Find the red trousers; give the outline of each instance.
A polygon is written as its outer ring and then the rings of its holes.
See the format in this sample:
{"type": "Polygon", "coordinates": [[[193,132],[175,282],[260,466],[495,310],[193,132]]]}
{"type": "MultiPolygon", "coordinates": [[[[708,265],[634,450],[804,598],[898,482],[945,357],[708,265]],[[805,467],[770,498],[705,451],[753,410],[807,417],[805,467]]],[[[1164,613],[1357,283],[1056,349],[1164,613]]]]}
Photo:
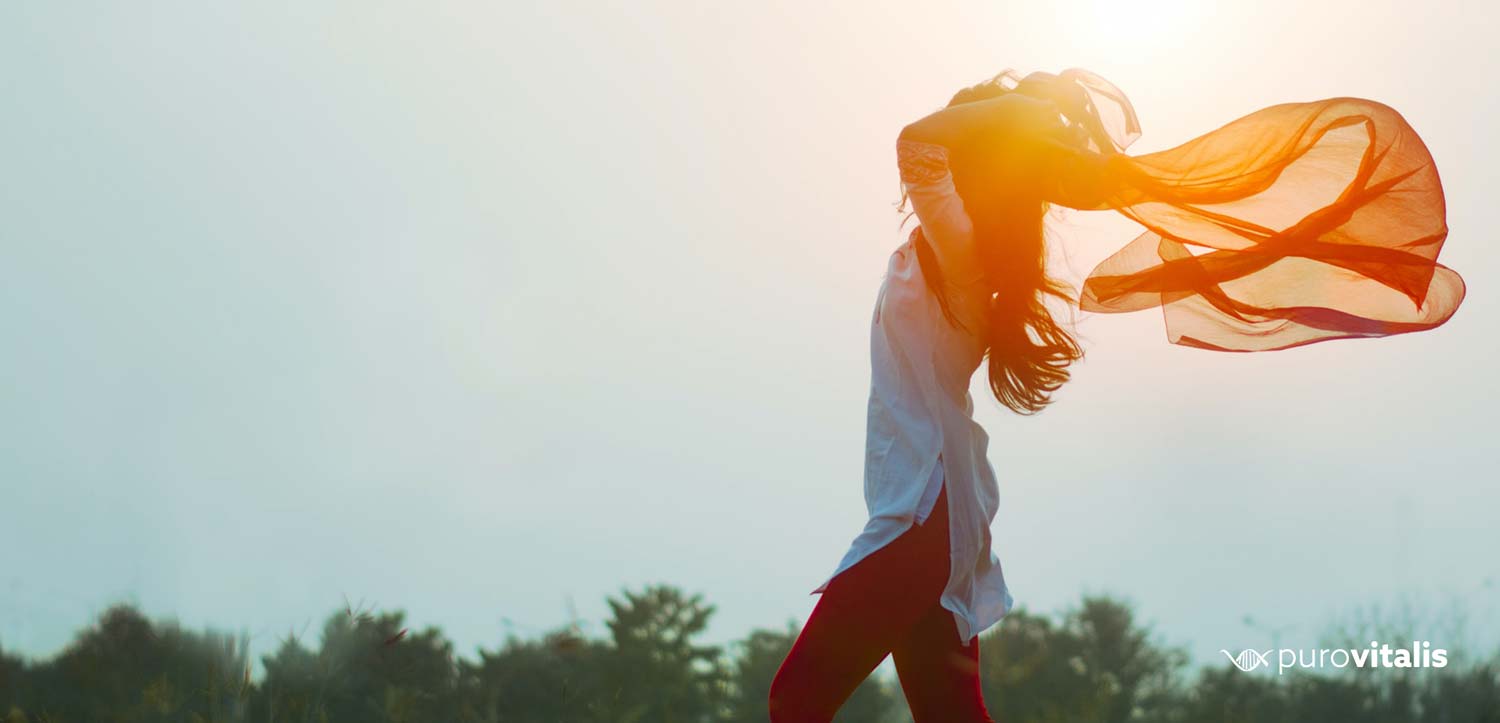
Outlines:
{"type": "Polygon", "coordinates": [[[946,486],[928,519],[837,575],[829,583],[775,677],[770,690],[769,710],[772,723],[828,723],[861,682],[889,655],[893,656],[898,675],[915,723],[993,723],[984,706],[979,680],[978,637],[965,646],[961,643],[952,613],[938,604],[950,572],[946,486]]]}

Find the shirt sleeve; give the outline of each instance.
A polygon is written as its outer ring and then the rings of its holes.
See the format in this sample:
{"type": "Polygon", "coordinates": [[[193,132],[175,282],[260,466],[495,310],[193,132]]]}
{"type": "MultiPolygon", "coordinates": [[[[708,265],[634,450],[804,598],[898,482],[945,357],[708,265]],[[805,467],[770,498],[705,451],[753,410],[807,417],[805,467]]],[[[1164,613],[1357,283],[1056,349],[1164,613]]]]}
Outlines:
{"type": "Polygon", "coordinates": [[[925,235],[931,243],[948,285],[965,286],[976,284],[983,278],[978,262],[972,223],[957,192],[948,163],[949,149],[941,145],[898,138],[897,145],[898,166],[903,187],[925,235]]]}

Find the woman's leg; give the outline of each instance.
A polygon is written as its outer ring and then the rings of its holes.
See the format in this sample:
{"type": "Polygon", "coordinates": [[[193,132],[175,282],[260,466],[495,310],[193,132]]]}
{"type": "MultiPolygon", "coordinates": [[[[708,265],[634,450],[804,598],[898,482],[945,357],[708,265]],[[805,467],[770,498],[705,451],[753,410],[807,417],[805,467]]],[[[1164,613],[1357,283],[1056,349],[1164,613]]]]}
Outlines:
{"type": "Polygon", "coordinates": [[[976,636],[967,647],[960,642],[953,614],[941,605],[934,604],[911,629],[909,635],[892,649],[892,653],[900,681],[915,723],[993,723],[984,705],[979,676],[979,640],[976,636]]]}
{"type": "Polygon", "coordinates": [[[945,491],[940,495],[932,516],[922,525],[915,525],[890,544],[874,552],[830,581],[772,682],[769,704],[771,723],[828,723],[854,690],[897,645],[908,638],[912,628],[936,602],[946,584],[950,570],[945,491]]]}
{"type": "MultiPolygon", "coordinates": [[[[770,723],[828,723],[847,699],[889,653],[894,642],[917,613],[886,606],[884,599],[863,597],[854,591],[854,585],[839,588],[836,578],[824,592],[772,682],[769,700],[770,723]]],[[[855,571],[858,565],[843,574],[855,571]]]]}

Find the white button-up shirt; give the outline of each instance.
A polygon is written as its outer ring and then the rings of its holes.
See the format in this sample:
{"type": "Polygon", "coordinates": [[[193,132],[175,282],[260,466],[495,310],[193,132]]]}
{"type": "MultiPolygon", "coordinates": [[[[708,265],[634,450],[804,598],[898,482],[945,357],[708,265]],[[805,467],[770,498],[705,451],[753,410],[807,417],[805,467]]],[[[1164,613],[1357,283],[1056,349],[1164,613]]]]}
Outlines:
{"type": "Polygon", "coordinates": [[[832,578],[896,539],[927,514],[941,484],[946,488],[950,530],[950,578],[938,601],[953,614],[961,640],[966,643],[999,620],[1014,606],[998,558],[992,550],[991,526],[998,508],[998,484],[986,455],[988,435],[972,418],[973,404],[968,385],[983,358],[984,344],[974,332],[982,328],[988,300],[982,289],[971,223],[948,170],[946,147],[899,139],[898,160],[902,181],[924,236],[930,241],[949,288],[950,307],[969,331],[950,324],[926,284],[913,245],[916,233],[892,253],[871,321],[872,380],[868,406],[864,491],[869,520],[831,576],[812,593],[822,593],[832,578]]]}

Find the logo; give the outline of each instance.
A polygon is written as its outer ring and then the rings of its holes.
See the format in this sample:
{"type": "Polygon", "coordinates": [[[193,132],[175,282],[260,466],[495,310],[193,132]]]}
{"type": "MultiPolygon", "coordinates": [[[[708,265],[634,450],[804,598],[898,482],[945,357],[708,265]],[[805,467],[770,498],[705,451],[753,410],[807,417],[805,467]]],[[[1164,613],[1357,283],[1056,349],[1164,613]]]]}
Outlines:
{"type": "Polygon", "coordinates": [[[1446,649],[1433,647],[1429,641],[1413,641],[1409,645],[1395,647],[1372,640],[1368,648],[1334,649],[1271,649],[1261,652],[1245,648],[1236,654],[1224,648],[1220,650],[1238,670],[1248,673],[1263,667],[1273,667],[1272,654],[1276,653],[1275,662],[1278,676],[1290,668],[1354,667],[1359,668],[1444,668],[1448,662],[1446,649]]]}
{"type": "Polygon", "coordinates": [[[1244,672],[1250,672],[1263,665],[1270,666],[1269,657],[1272,650],[1267,650],[1261,653],[1250,649],[1243,650],[1236,655],[1227,650],[1220,649],[1222,653],[1226,655],[1236,668],[1244,672]]]}

